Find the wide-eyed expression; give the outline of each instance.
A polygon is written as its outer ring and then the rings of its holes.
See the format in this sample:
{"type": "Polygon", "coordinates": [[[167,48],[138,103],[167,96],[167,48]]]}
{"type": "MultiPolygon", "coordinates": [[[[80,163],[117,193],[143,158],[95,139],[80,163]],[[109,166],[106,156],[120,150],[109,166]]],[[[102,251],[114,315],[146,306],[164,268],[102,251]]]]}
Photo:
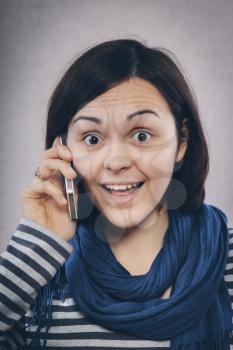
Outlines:
{"type": "Polygon", "coordinates": [[[147,81],[139,78],[133,77],[99,96],[84,106],[73,118],[68,129],[68,145],[73,155],[73,164],[79,174],[83,177],[86,189],[96,206],[113,225],[124,228],[139,225],[156,207],[168,187],[173,171],[175,162],[183,158],[186,148],[182,146],[178,149],[177,132],[174,118],[165,99],[155,87],[147,81]],[[134,183],[144,181],[143,186],[127,201],[116,200],[103,188],[102,184],[134,183]]]}

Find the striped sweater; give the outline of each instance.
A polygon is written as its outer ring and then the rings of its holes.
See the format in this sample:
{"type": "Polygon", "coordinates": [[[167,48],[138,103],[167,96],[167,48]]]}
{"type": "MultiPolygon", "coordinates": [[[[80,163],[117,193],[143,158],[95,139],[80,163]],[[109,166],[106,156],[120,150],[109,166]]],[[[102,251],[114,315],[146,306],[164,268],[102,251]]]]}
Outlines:
{"type": "MultiPolygon", "coordinates": [[[[5,250],[0,257],[0,349],[30,349],[30,344],[37,326],[28,326],[32,315],[32,307],[42,286],[46,285],[53,278],[57,271],[64,263],[73,250],[71,244],[61,238],[53,232],[33,221],[22,217],[5,250]]],[[[126,334],[113,332],[94,323],[83,314],[71,296],[67,295],[64,301],[56,299],[52,302],[52,323],[47,335],[47,342],[46,346],[50,349],[87,349],[91,350],[100,349],[158,349],[170,349],[170,341],[155,341],[140,339],[126,334]]],[[[229,227],[229,253],[224,275],[233,306],[233,231],[229,227]]],[[[42,344],[45,328],[41,328],[39,335],[42,344]]]]}

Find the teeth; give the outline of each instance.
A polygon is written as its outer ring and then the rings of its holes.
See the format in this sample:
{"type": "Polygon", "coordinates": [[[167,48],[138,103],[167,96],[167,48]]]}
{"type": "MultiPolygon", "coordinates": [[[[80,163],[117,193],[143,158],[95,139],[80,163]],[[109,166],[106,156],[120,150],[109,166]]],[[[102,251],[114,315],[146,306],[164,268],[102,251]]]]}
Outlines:
{"type": "Polygon", "coordinates": [[[128,185],[106,185],[104,186],[108,189],[115,190],[124,190],[134,188],[138,186],[138,183],[134,183],[136,184],[128,185]]]}

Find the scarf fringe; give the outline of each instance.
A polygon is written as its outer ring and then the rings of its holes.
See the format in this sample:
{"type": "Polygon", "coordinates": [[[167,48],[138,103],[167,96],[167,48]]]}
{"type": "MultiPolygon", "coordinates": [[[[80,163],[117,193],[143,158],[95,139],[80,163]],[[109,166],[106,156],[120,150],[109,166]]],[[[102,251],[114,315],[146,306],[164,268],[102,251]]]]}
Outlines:
{"type": "MultiPolygon", "coordinates": [[[[36,332],[33,337],[27,348],[34,349],[40,349],[46,347],[48,331],[51,325],[52,319],[52,300],[56,299],[60,300],[64,302],[69,293],[67,286],[67,282],[65,270],[65,265],[62,265],[55,275],[53,279],[49,283],[42,287],[37,297],[33,306],[32,313],[32,317],[29,323],[26,328],[31,326],[38,325],[36,332]],[[43,331],[44,338],[41,345],[39,333],[40,333],[42,327],[46,327],[44,333],[43,331]]],[[[215,335],[212,335],[204,340],[197,342],[193,344],[180,345],[170,349],[175,350],[230,350],[230,346],[233,342],[233,329],[230,330],[216,333],[215,335]]]]}
{"type": "MultiPolygon", "coordinates": [[[[216,333],[216,334],[210,336],[204,340],[195,342],[194,344],[189,343],[189,344],[184,345],[174,346],[174,350],[230,350],[230,346],[233,342],[233,329],[225,331],[216,333]]],[[[172,345],[170,349],[173,349],[172,345]]]]}
{"type": "Polygon", "coordinates": [[[33,305],[32,312],[32,317],[26,329],[31,326],[38,325],[37,329],[28,347],[28,348],[32,349],[42,348],[46,347],[48,331],[51,325],[52,319],[52,300],[56,299],[60,300],[64,302],[69,293],[67,288],[65,288],[67,281],[65,271],[65,264],[63,264],[59,270],[58,270],[53,278],[49,283],[42,287],[33,305]],[[43,333],[45,338],[42,340],[43,344],[41,345],[39,333],[40,333],[42,327],[46,327],[43,333]]]}

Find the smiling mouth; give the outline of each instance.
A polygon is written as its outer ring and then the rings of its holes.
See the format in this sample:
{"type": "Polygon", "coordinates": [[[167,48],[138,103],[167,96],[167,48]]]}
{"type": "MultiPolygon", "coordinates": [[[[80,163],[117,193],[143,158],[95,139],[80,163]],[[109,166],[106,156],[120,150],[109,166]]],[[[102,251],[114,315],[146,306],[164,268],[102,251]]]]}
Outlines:
{"type": "Polygon", "coordinates": [[[124,193],[126,194],[135,192],[138,188],[143,187],[141,186],[145,183],[144,182],[140,182],[137,184],[138,185],[129,189],[120,189],[116,190],[107,188],[105,185],[101,185],[101,187],[109,193],[114,194],[124,194],[124,193]]]}

